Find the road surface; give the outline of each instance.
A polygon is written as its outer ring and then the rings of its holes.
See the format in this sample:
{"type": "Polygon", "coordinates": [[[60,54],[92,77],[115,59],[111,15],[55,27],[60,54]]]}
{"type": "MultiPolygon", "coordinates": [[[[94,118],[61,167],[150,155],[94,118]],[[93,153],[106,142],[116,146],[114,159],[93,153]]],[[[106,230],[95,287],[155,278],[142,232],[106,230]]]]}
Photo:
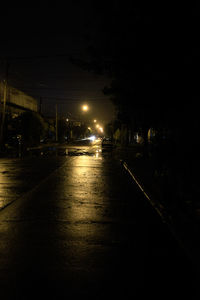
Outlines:
{"type": "Polygon", "coordinates": [[[88,299],[113,299],[117,296],[124,299],[141,299],[145,296],[161,299],[165,296],[178,298],[184,295],[190,299],[195,299],[196,289],[195,275],[187,257],[154,210],[138,189],[120,163],[109,153],[102,155],[100,147],[88,146],[87,151],[76,151],[65,156],[49,156],[31,157],[24,159],[1,159],[0,178],[1,191],[0,230],[0,296],[4,299],[65,299],[77,296],[88,299]]]}

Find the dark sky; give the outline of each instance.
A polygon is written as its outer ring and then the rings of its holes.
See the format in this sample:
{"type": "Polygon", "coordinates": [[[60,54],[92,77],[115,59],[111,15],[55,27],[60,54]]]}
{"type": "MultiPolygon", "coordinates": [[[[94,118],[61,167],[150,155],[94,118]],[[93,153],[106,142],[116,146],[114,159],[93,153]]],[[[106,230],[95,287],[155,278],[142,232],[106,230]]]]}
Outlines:
{"type": "MultiPolygon", "coordinates": [[[[85,43],[84,36],[94,28],[97,16],[95,8],[91,1],[68,1],[62,6],[58,5],[50,6],[51,5],[6,7],[1,14],[0,22],[1,30],[1,37],[0,58],[9,57],[9,84],[13,85],[18,88],[38,98],[41,97],[44,111],[55,112],[55,103],[57,103],[60,113],[64,114],[69,112],[73,114],[79,114],[81,104],[87,102],[90,107],[90,116],[106,122],[113,118],[114,114],[114,108],[108,97],[104,96],[102,92],[103,87],[109,83],[109,79],[103,76],[96,75],[83,70],[69,62],[69,57],[85,51],[85,43]]],[[[2,79],[5,72],[5,65],[1,59],[0,66],[0,74],[2,79]]]]}
{"type": "MultiPolygon", "coordinates": [[[[55,112],[55,105],[57,101],[60,113],[65,113],[79,114],[81,104],[87,102],[90,106],[91,117],[108,121],[113,118],[114,108],[108,98],[103,95],[102,90],[110,82],[108,78],[87,72],[70,63],[69,59],[70,55],[78,55],[85,51],[86,45],[84,37],[91,33],[98,41],[98,24],[106,25],[106,18],[112,19],[112,12],[118,11],[119,27],[125,23],[126,18],[135,19],[138,26],[136,30],[137,40],[136,47],[141,44],[145,56],[152,54],[161,70],[160,74],[164,74],[164,68],[168,69],[168,74],[175,74],[180,66],[184,69],[183,60],[186,64],[189,71],[189,66],[200,60],[194,53],[198,52],[198,41],[200,8],[196,0],[189,5],[180,5],[172,1],[160,4],[142,1],[138,4],[134,1],[135,9],[133,13],[124,2],[119,0],[101,1],[74,1],[67,1],[62,5],[54,3],[54,5],[32,5],[15,6],[7,4],[5,8],[1,5],[0,20],[0,42],[0,58],[10,57],[9,78],[9,83],[21,89],[34,96],[42,98],[43,108],[55,112]]],[[[2,80],[5,72],[5,66],[0,59],[0,75],[2,80]]],[[[129,30],[130,41],[135,39],[135,34],[129,30]]],[[[178,90],[183,87],[180,82],[178,90]]],[[[149,64],[146,68],[148,73],[149,64]]]]}

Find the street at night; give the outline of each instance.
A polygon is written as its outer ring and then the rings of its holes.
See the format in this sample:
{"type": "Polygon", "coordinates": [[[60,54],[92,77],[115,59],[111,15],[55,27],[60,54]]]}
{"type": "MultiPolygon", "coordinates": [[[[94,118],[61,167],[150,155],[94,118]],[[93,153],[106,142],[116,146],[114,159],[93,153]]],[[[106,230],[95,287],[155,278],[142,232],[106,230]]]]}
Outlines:
{"type": "Polygon", "coordinates": [[[114,158],[112,152],[103,154],[99,151],[90,155],[86,154],[62,156],[32,157],[20,160],[12,159],[1,159],[2,170],[0,179],[1,189],[1,203],[13,202],[0,210],[0,282],[1,298],[6,299],[64,299],[61,297],[84,296],[95,299],[99,298],[109,299],[118,295],[125,299],[129,297],[139,299],[138,295],[150,295],[159,300],[160,294],[179,296],[192,294],[195,289],[195,278],[188,258],[157,213],[134,183],[118,160],[114,158]]]}
{"type": "Polygon", "coordinates": [[[200,164],[199,147],[200,120],[199,116],[200,46],[198,37],[200,28],[200,5],[198,1],[181,4],[174,2],[103,0],[80,0],[63,3],[41,4],[32,3],[12,5],[6,2],[1,7],[0,27],[1,31],[0,64],[0,299],[10,300],[33,299],[73,299],[77,296],[94,299],[165,299],[199,299],[200,235],[199,168],[200,164]]]}

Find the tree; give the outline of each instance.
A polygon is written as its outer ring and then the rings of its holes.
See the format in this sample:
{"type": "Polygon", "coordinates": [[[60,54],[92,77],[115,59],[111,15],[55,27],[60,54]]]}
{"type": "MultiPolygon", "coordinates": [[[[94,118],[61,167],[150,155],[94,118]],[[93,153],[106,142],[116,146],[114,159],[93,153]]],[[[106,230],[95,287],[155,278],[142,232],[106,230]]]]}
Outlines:
{"type": "Polygon", "coordinates": [[[156,6],[151,3],[138,6],[131,4],[120,6],[120,1],[111,1],[108,5],[103,2],[96,5],[96,20],[92,24],[92,28],[87,37],[88,48],[85,54],[78,58],[74,58],[72,61],[78,64],[83,68],[101,74],[105,74],[111,78],[111,85],[104,88],[104,93],[110,96],[118,111],[118,117],[122,123],[128,126],[144,127],[145,129],[155,125],[159,126],[167,120],[166,110],[161,107],[166,107],[168,99],[165,95],[170,88],[168,77],[169,72],[171,72],[170,67],[173,63],[171,60],[173,55],[169,54],[167,47],[165,47],[166,39],[174,38],[167,36],[167,29],[172,30],[171,26],[168,21],[167,12],[160,18],[157,14],[156,6]]]}
{"type": "Polygon", "coordinates": [[[87,37],[88,46],[87,53],[73,60],[76,64],[89,71],[110,76],[111,84],[104,88],[104,93],[110,96],[118,111],[118,117],[121,123],[141,129],[146,137],[148,127],[154,127],[159,133],[159,140],[157,144],[165,146],[160,148],[167,157],[168,164],[172,169],[171,173],[176,180],[180,180],[183,187],[193,185],[196,179],[194,170],[197,171],[199,156],[198,136],[200,129],[200,122],[198,105],[200,93],[199,85],[200,75],[199,71],[200,63],[200,50],[198,38],[198,30],[200,23],[198,2],[192,2],[186,5],[160,3],[151,1],[139,3],[134,2],[124,5],[120,5],[120,1],[110,1],[108,5],[101,1],[98,5],[95,20],[91,25],[91,29],[87,37]],[[169,146],[164,145],[162,134],[163,130],[170,132],[169,146]]]}
{"type": "MultiPolygon", "coordinates": [[[[149,127],[154,127],[159,131],[166,127],[171,131],[176,147],[180,147],[176,134],[184,137],[185,120],[192,131],[193,125],[192,114],[196,115],[199,93],[199,75],[198,68],[200,64],[197,35],[197,19],[193,17],[196,9],[189,5],[180,7],[173,4],[173,11],[169,5],[146,2],[138,5],[131,3],[124,5],[120,5],[120,1],[111,1],[105,5],[104,1],[95,5],[95,20],[93,19],[87,34],[87,51],[78,57],[73,57],[72,61],[87,70],[110,77],[112,83],[102,91],[110,97],[118,111],[118,117],[122,124],[132,127],[136,130],[141,127],[145,135],[149,127]]],[[[196,132],[200,126],[195,123],[196,132]]]]}
{"type": "Polygon", "coordinates": [[[45,135],[46,127],[45,123],[42,117],[38,114],[34,112],[28,112],[28,111],[23,113],[15,120],[18,130],[18,134],[21,134],[23,143],[28,146],[34,146],[39,144],[41,138],[45,135]]]}
{"type": "Polygon", "coordinates": [[[67,136],[68,130],[67,124],[65,118],[63,119],[59,119],[58,122],[58,141],[61,142],[65,141],[65,137],[67,136]]]}

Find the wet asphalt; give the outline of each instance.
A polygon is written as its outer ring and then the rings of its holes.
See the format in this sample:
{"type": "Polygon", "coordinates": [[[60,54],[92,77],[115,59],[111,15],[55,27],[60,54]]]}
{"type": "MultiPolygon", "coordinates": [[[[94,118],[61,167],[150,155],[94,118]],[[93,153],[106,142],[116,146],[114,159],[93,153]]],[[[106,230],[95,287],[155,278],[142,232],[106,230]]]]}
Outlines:
{"type": "Polygon", "coordinates": [[[141,299],[145,296],[161,299],[165,297],[177,297],[187,296],[191,299],[197,299],[197,285],[195,268],[163,222],[128,175],[119,160],[115,159],[112,151],[106,151],[102,153],[100,147],[94,146],[68,148],[67,155],[37,156],[32,156],[22,159],[0,159],[0,298],[5,299],[72,299],[76,296],[89,299],[113,299],[118,296],[124,299],[141,299]]]}

